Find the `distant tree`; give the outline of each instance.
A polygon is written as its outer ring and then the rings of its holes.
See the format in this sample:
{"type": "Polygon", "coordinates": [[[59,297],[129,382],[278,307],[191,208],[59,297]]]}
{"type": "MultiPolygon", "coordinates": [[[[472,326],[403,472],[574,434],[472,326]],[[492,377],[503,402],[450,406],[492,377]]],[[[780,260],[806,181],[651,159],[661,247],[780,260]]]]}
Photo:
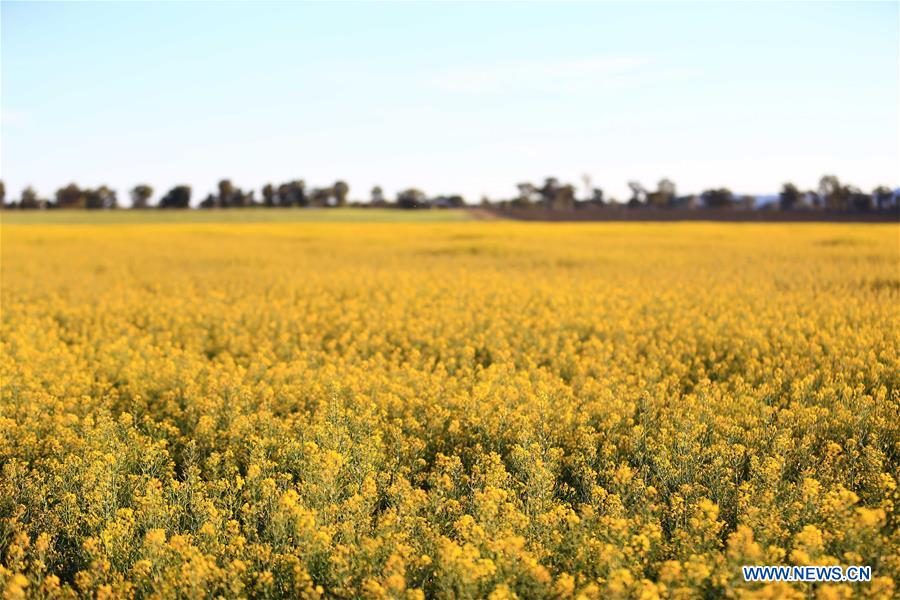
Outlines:
{"type": "Polygon", "coordinates": [[[657,191],[646,193],[646,201],[649,206],[657,208],[665,208],[671,206],[676,196],[676,186],[671,180],[664,178],[658,182],[657,191]]]}
{"type": "Polygon", "coordinates": [[[253,206],[254,202],[254,195],[253,191],[248,192],[244,192],[241,188],[233,187],[229,203],[229,206],[239,208],[253,206]]]}
{"type": "Polygon", "coordinates": [[[336,206],[345,206],[347,202],[347,198],[349,191],[349,187],[347,183],[341,180],[335,182],[332,188],[336,206]]]}
{"type": "Polygon", "coordinates": [[[5,199],[6,195],[5,186],[4,182],[0,179],[0,208],[3,208],[5,205],[5,199]]]}
{"type": "Polygon", "coordinates": [[[512,201],[512,205],[518,207],[528,207],[533,205],[541,195],[536,186],[528,182],[518,183],[517,186],[519,193],[517,197],[512,201]]]}
{"type": "Polygon", "coordinates": [[[646,189],[637,181],[632,180],[627,183],[628,187],[631,189],[632,195],[627,206],[634,207],[642,205],[646,195],[646,189]]]}
{"type": "Polygon", "coordinates": [[[117,208],[117,196],[116,192],[105,185],[101,185],[99,188],[82,190],[84,197],[84,206],[88,209],[112,209],[117,208]]]}
{"type": "Polygon", "coordinates": [[[560,186],[558,179],[554,177],[546,177],[543,186],[537,190],[540,195],[543,206],[548,209],[553,208],[560,186]]]}
{"type": "Polygon", "coordinates": [[[699,201],[697,195],[692,194],[690,195],[673,197],[670,201],[669,206],[674,209],[685,209],[692,210],[697,208],[699,201]]]}
{"type": "Polygon", "coordinates": [[[878,186],[873,191],[873,196],[877,210],[884,210],[890,208],[894,198],[894,193],[888,186],[878,186]]]}
{"type": "Polygon", "coordinates": [[[105,185],[101,185],[96,192],[101,199],[103,204],[103,208],[110,209],[116,209],[119,207],[117,193],[115,190],[109,188],[105,185]]]}
{"type": "Polygon", "coordinates": [[[426,194],[420,190],[413,188],[409,188],[397,194],[397,203],[399,208],[408,209],[422,208],[427,207],[426,194]]]}
{"type": "Polygon", "coordinates": [[[552,208],[555,210],[569,210],[574,208],[575,200],[575,190],[574,186],[570,184],[558,186],[554,194],[552,202],[552,208]]]}
{"type": "Polygon", "coordinates": [[[593,190],[594,190],[590,174],[583,174],[581,177],[585,192],[584,200],[590,202],[593,198],[593,190]]]}
{"type": "MultiPolygon", "coordinates": [[[[569,184],[560,184],[557,178],[553,177],[546,178],[542,187],[537,190],[543,206],[548,209],[559,210],[566,210],[574,207],[575,199],[575,189],[573,185],[569,184]]],[[[520,193],[529,191],[526,188],[520,188],[520,193]]]]}
{"type": "Polygon", "coordinates": [[[275,190],[271,183],[266,183],[262,189],[263,205],[267,207],[273,207],[275,204],[275,190]]]}
{"type": "Polygon", "coordinates": [[[210,209],[215,208],[218,204],[218,197],[210,192],[199,204],[198,207],[202,209],[210,209]]]}
{"type": "Polygon", "coordinates": [[[841,186],[840,182],[837,176],[831,175],[825,175],[820,178],[819,185],[819,193],[824,203],[826,208],[834,208],[835,200],[841,186]]]}
{"type": "Polygon", "coordinates": [[[144,209],[149,207],[149,201],[153,194],[154,189],[150,186],[145,184],[139,184],[132,189],[130,193],[132,201],[132,208],[137,209],[144,209]]]}
{"type": "Polygon", "coordinates": [[[382,206],[387,203],[385,199],[383,191],[381,187],[376,185],[371,189],[370,196],[370,201],[371,205],[376,206],[382,206]]]}
{"type": "Polygon", "coordinates": [[[839,179],[833,175],[827,175],[820,178],[819,192],[824,204],[825,208],[829,210],[840,211],[848,210],[851,206],[851,197],[852,191],[849,186],[842,185],[839,179]]]}
{"type": "Polygon", "coordinates": [[[810,206],[811,206],[815,209],[821,209],[823,205],[822,199],[819,194],[816,190],[807,190],[805,196],[810,206]]]}
{"type": "Polygon", "coordinates": [[[218,192],[217,205],[221,208],[227,208],[232,206],[235,193],[235,189],[232,183],[229,179],[223,179],[218,182],[218,192]]]}
{"type": "Polygon", "coordinates": [[[323,188],[314,188],[310,194],[309,203],[311,206],[320,207],[325,207],[329,206],[330,201],[333,195],[334,191],[332,187],[327,187],[323,188]]]}
{"type": "Polygon", "coordinates": [[[158,207],[162,209],[177,208],[187,208],[190,206],[191,190],[191,186],[180,185],[171,189],[159,202],[158,207]]]}
{"type": "Polygon", "coordinates": [[[84,197],[84,208],[91,210],[95,210],[104,208],[103,204],[103,200],[95,189],[83,189],[84,197]]]}
{"type": "Polygon", "coordinates": [[[652,192],[647,192],[646,197],[646,206],[653,208],[667,208],[669,205],[669,198],[657,190],[652,192]]]}
{"type": "Polygon", "coordinates": [[[56,191],[56,204],[58,208],[65,209],[70,209],[85,208],[86,204],[86,197],[84,191],[79,188],[74,182],[56,191]]]}
{"type": "Polygon", "coordinates": [[[848,201],[851,208],[856,211],[870,211],[873,207],[873,199],[872,195],[866,193],[855,187],[849,187],[847,191],[848,195],[848,201]]]}
{"type": "Polygon", "coordinates": [[[210,206],[209,197],[202,202],[200,206],[204,208],[210,208],[214,207],[225,208],[237,208],[254,205],[253,192],[245,193],[242,189],[237,187],[228,179],[223,179],[218,182],[217,187],[217,193],[213,198],[212,206],[210,206]]]}
{"type": "Polygon", "coordinates": [[[278,186],[277,191],[278,204],[284,207],[291,206],[291,187],[287,184],[282,184],[278,186]]]}
{"type": "Polygon", "coordinates": [[[310,202],[306,195],[305,188],[305,180],[296,180],[291,183],[292,192],[295,204],[301,207],[308,206],[310,202]]]}
{"type": "Polygon", "coordinates": [[[22,209],[38,209],[43,207],[45,203],[39,199],[37,192],[30,185],[21,192],[19,206],[22,209]]]}
{"type": "Polygon", "coordinates": [[[308,205],[308,200],[305,191],[305,180],[296,180],[280,185],[277,190],[277,195],[280,206],[299,206],[303,207],[308,205]]]}
{"type": "Polygon", "coordinates": [[[590,203],[595,206],[605,206],[604,192],[601,188],[593,188],[590,203]]]}
{"type": "Polygon", "coordinates": [[[802,194],[798,188],[792,183],[789,182],[784,184],[779,195],[779,206],[781,210],[792,210],[796,208],[801,204],[802,198],[802,194]]]}
{"type": "Polygon", "coordinates": [[[662,178],[658,183],[658,191],[669,196],[675,196],[677,189],[675,183],[671,180],[667,178],[662,178]]]}
{"type": "Polygon", "coordinates": [[[731,207],[734,202],[733,194],[728,188],[719,188],[717,189],[711,189],[704,191],[701,195],[701,199],[704,205],[705,206],[711,208],[724,208],[731,207]]]}

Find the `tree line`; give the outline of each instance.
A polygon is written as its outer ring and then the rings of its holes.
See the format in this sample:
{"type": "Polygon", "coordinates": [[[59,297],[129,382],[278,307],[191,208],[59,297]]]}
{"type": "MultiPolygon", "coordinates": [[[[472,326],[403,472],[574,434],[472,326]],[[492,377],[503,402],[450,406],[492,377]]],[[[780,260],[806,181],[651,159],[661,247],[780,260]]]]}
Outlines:
{"type": "Polygon", "coordinates": [[[546,178],[540,186],[527,182],[517,184],[519,194],[511,199],[498,202],[500,206],[518,208],[542,208],[554,210],[572,210],[585,207],[625,206],[631,208],[672,209],[692,209],[699,208],[752,210],[756,209],[853,211],[890,210],[898,208],[898,192],[886,186],[877,186],[871,193],[867,193],[854,186],[843,183],[834,174],[821,177],[817,190],[803,190],[789,182],[784,184],[775,201],[760,205],[756,196],[735,194],[729,188],[710,188],[699,194],[679,195],[675,183],[667,178],[660,179],[655,190],[650,190],[637,181],[629,181],[630,198],[621,202],[614,198],[606,198],[601,188],[593,187],[588,176],[583,176],[584,192],[579,200],[574,184],[563,184],[553,177],[546,178]]]}
{"type": "MultiPolygon", "coordinates": [[[[756,196],[736,195],[727,188],[711,188],[699,194],[679,195],[675,183],[667,178],[660,179],[654,190],[647,189],[639,181],[629,181],[630,198],[622,201],[606,197],[602,189],[593,186],[590,177],[584,175],[582,193],[578,193],[574,184],[560,182],[556,177],[548,177],[539,185],[528,182],[517,183],[517,194],[512,198],[494,201],[483,197],[480,204],[487,206],[553,210],[567,210],[621,206],[637,209],[687,209],[704,208],[750,210],[765,208],[771,210],[883,211],[900,209],[900,194],[886,186],[878,186],[869,193],[840,181],[834,174],[821,177],[817,189],[803,190],[789,182],[784,184],[775,201],[758,206],[756,196]]],[[[397,193],[394,199],[388,199],[380,185],[371,188],[368,201],[349,201],[350,186],[341,179],[329,186],[308,188],[304,180],[298,179],[275,185],[270,183],[263,186],[257,198],[255,190],[243,190],[227,178],[218,182],[217,192],[208,194],[198,205],[199,209],[318,207],[364,206],[409,209],[432,208],[459,208],[467,205],[464,198],[457,194],[430,197],[418,188],[408,188],[397,193]]],[[[58,189],[52,198],[43,198],[30,185],[23,190],[18,199],[7,202],[5,184],[0,180],[0,207],[7,209],[122,209],[116,191],[104,185],[94,188],[83,188],[74,183],[58,189]]],[[[131,209],[191,209],[192,189],[187,185],[176,185],[154,204],[150,203],[155,190],[148,184],[138,184],[129,191],[131,209]]]]}
{"type": "MultiPolygon", "coordinates": [[[[380,186],[373,187],[368,202],[348,201],[350,186],[340,179],[330,186],[307,188],[305,180],[299,179],[275,185],[270,183],[263,186],[257,198],[255,190],[245,190],[236,186],[228,178],[218,182],[216,193],[210,193],[197,205],[198,209],[260,207],[270,208],[307,207],[341,207],[350,205],[359,206],[392,207],[408,209],[425,208],[459,208],[465,206],[463,196],[455,194],[430,197],[418,188],[408,188],[398,193],[394,200],[389,200],[380,186]]],[[[192,187],[187,185],[178,185],[172,188],[154,204],[150,204],[155,191],[152,186],[145,184],[136,185],[129,191],[130,203],[127,207],[120,203],[117,192],[105,185],[95,188],[83,188],[74,183],[58,189],[52,198],[41,197],[32,186],[25,187],[17,200],[7,201],[5,185],[0,180],[0,207],[7,209],[112,209],[128,208],[139,210],[155,208],[162,209],[191,209],[192,187]]]]}

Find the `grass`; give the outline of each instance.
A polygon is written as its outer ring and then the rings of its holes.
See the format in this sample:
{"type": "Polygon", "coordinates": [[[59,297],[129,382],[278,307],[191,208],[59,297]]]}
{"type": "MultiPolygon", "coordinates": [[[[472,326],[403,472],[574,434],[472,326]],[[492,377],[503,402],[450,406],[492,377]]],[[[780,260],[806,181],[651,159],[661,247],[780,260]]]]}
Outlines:
{"type": "Polygon", "coordinates": [[[7,224],[126,224],[149,223],[267,223],[342,222],[451,222],[468,220],[472,218],[466,210],[419,210],[413,211],[390,209],[349,208],[333,209],[272,209],[250,208],[226,210],[154,210],[138,211],[126,210],[104,211],[73,210],[25,211],[3,211],[0,215],[0,222],[7,224]]]}

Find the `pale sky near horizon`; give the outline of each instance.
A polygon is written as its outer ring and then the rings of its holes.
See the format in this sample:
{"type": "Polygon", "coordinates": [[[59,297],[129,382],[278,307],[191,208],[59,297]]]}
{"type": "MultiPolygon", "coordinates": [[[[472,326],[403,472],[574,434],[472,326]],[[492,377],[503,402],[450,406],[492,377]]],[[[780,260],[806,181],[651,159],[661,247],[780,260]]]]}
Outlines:
{"type": "Polygon", "coordinates": [[[72,180],[84,186],[110,185],[127,205],[129,189],[139,182],[153,185],[156,198],[176,184],[191,184],[196,204],[225,176],[244,189],[303,178],[311,188],[346,179],[352,199],[366,199],[376,183],[390,195],[412,185],[432,194],[461,193],[471,202],[514,196],[518,181],[539,182],[551,174],[582,189],[584,173],[611,196],[628,198],[626,182],[635,178],[651,189],[661,177],[673,178],[682,194],[725,185],[737,193],[772,194],[787,180],[811,189],[826,172],[867,190],[877,185],[900,186],[899,14],[898,3],[130,3],[2,3],[0,11],[0,171],[10,199],[31,184],[45,197],[72,180]]]}

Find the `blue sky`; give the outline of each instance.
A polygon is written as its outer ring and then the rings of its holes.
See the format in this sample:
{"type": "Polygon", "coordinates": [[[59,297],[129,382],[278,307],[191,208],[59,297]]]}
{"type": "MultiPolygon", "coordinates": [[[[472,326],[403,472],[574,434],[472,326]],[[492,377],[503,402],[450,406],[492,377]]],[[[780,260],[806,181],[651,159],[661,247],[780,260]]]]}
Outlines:
{"type": "Polygon", "coordinates": [[[822,174],[833,173],[864,188],[900,184],[898,57],[898,3],[328,3],[1,3],[0,171],[12,198],[29,183],[46,196],[72,180],[87,186],[109,184],[124,198],[135,183],[148,182],[160,193],[177,183],[191,184],[197,202],[225,176],[246,189],[302,177],[310,187],[347,179],[353,198],[366,198],[375,183],[389,193],[413,185],[433,194],[459,192],[470,200],[513,196],[517,182],[553,175],[581,186],[584,173],[613,196],[627,198],[626,181],[637,178],[650,188],[667,176],[685,193],[723,185],[741,193],[773,193],[785,180],[813,188],[822,174]]]}

